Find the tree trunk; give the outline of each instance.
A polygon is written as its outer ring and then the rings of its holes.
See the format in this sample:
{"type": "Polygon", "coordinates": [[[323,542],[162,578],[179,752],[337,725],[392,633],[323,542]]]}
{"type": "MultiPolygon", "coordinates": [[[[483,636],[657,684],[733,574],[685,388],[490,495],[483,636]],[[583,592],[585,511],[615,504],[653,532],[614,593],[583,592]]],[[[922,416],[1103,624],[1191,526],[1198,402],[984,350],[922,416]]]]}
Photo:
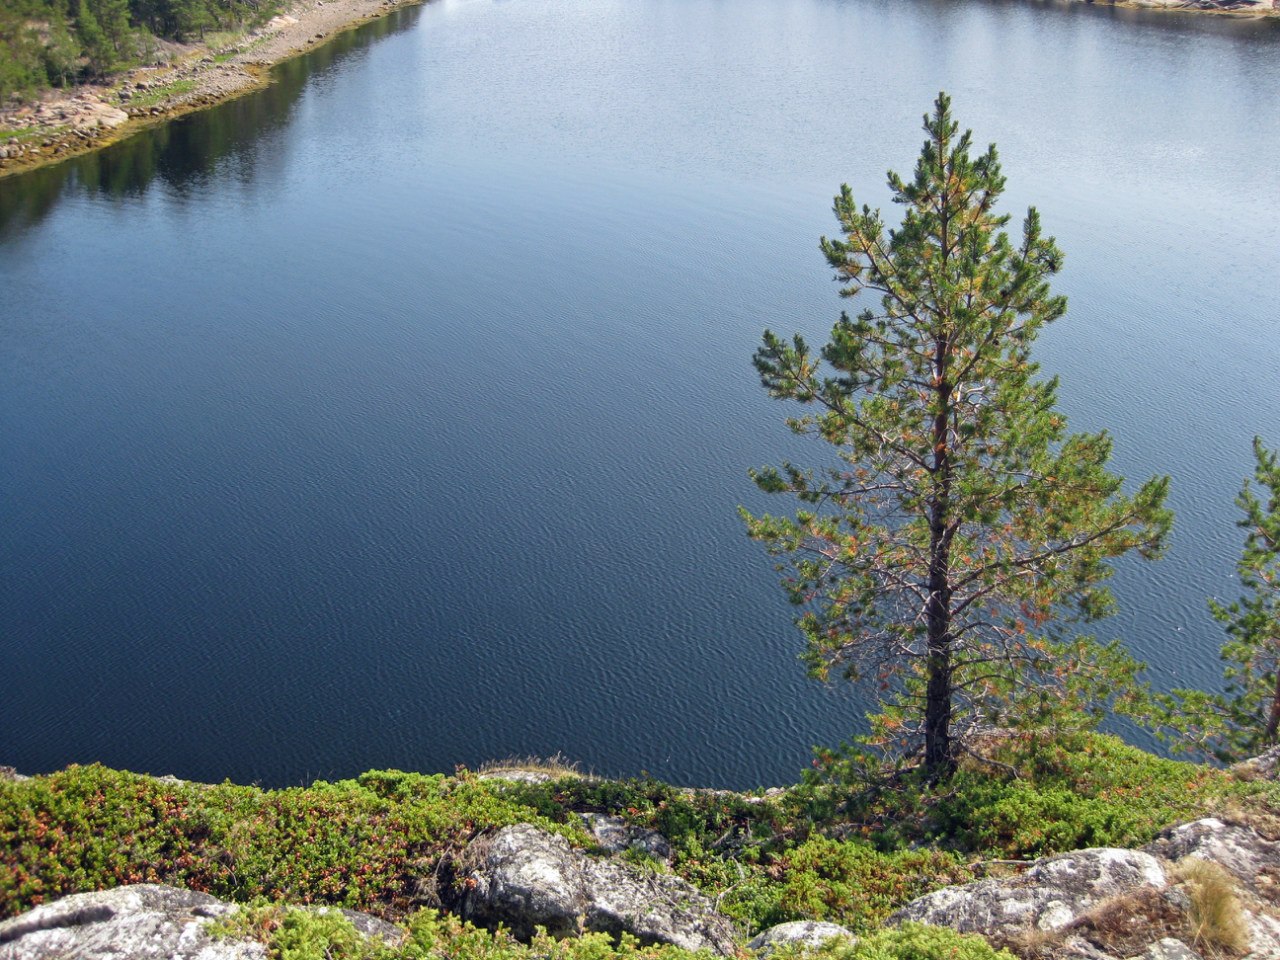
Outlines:
{"type": "Polygon", "coordinates": [[[927,676],[925,722],[925,768],[930,780],[944,779],[954,768],[950,730],[952,699],[950,549],[947,527],[949,522],[950,462],[946,445],[947,413],[944,405],[935,422],[935,473],[936,493],[930,516],[930,551],[929,594],[926,608],[927,634],[927,676]]]}
{"type": "Polygon", "coordinates": [[[944,644],[935,649],[931,647],[928,663],[928,676],[926,694],[925,727],[925,771],[930,780],[945,779],[954,769],[950,729],[951,711],[951,668],[949,648],[944,644]]]}
{"type": "Polygon", "coordinates": [[[1268,722],[1264,734],[1263,743],[1268,746],[1276,744],[1277,734],[1280,730],[1280,667],[1277,668],[1275,686],[1273,693],[1268,722]]]}
{"type": "MultiPolygon", "coordinates": [[[[930,510],[930,537],[929,592],[926,608],[927,634],[927,675],[925,721],[925,771],[930,780],[945,779],[954,769],[950,731],[952,701],[950,544],[947,530],[950,522],[950,498],[952,467],[948,442],[950,385],[947,375],[950,347],[946,337],[939,337],[934,344],[936,406],[932,426],[934,458],[933,469],[933,498],[930,510]]],[[[946,224],[944,219],[944,257],[946,224]]]]}

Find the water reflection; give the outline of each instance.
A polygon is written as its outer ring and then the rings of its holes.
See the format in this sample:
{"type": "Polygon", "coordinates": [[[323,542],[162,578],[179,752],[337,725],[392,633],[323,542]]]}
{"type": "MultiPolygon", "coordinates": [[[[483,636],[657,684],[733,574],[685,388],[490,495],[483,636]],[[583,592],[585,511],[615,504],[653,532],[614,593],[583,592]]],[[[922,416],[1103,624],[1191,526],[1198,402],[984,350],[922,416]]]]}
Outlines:
{"type": "Polygon", "coordinates": [[[208,181],[216,171],[227,173],[234,182],[249,188],[267,172],[262,165],[282,168],[292,141],[278,137],[279,150],[254,149],[256,142],[289,124],[308,81],[322,76],[384,37],[410,29],[422,11],[418,6],[395,11],[354,30],[343,32],[322,46],[272,68],[272,83],[259,91],[145,130],[115,145],[48,167],[0,180],[0,239],[5,239],[45,219],[64,194],[74,191],[117,198],[141,197],[158,177],[179,199],[208,181]]]}

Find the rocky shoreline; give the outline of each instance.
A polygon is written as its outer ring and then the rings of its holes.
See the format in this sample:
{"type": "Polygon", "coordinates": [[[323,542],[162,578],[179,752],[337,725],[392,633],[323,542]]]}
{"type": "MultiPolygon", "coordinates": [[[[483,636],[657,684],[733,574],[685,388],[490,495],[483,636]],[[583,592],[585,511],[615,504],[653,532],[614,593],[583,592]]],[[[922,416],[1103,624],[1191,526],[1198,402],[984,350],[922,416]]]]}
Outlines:
{"type": "MultiPolygon", "coordinates": [[[[303,0],[258,29],[239,38],[233,45],[219,49],[203,46],[171,47],[168,62],[136,68],[103,85],[79,87],[71,91],[49,91],[38,101],[0,110],[0,178],[101,148],[140,129],[247,93],[269,83],[269,67],[314,48],[336,33],[350,29],[402,7],[416,5],[424,0],[303,0]]],[[[1132,9],[1154,9],[1251,17],[1280,17],[1280,0],[1074,0],[1132,9]]]]}
{"type": "Polygon", "coordinates": [[[1220,14],[1256,18],[1280,16],[1280,0],[1074,0],[1074,2],[1095,3],[1131,9],[1156,9],[1180,12],[1220,14]]]}
{"type": "MultiPolygon", "coordinates": [[[[0,110],[0,178],[104,147],[145,127],[243,95],[269,83],[269,67],[315,48],[333,35],[422,0],[300,0],[283,13],[225,48],[169,45],[165,61],[117,75],[106,84],[80,87],[70,91],[48,91],[36,102],[0,110]]],[[[1252,17],[1280,17],[1280,0],[1074,0],[1133,9],[1149,9],[1252,17]]]]}
{"type": "Polygon", "coordinates": [[[423,0],[303,0],[259,28],[240,37],[232,45],[218,49],[203,46],[169,47],[167,62],[140,67],[114,77],[108,84],[80,87],[70,91],[49,91],[38,101],[0,110],[0,178],[104,147],[141,129],[245,94],[268,84],[270,67],[317,47],[334,35],[423,0]]]}

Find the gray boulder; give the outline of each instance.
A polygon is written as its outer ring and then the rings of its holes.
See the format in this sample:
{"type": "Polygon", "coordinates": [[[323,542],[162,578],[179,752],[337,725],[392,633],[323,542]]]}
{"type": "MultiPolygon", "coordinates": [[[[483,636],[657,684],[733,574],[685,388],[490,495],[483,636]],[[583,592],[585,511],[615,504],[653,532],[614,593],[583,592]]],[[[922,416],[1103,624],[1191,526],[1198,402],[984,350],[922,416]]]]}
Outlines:
{"type": "MultiPolygon", "coordinates": [[[[67,896],[0,924],[0,960],[229,960],[266,960],[267,947],[253,940],[211,937],[207,925],[236,911],[237,907],[203,893],[163,885],[143,884],[67,896]]],[[[403,941],[403,932],[393,925],[363,913],[327,907],[300,908],[323,913],[332,910],[342,914],[363,935],[394,946],[403,941]]]]}
{"type": "Polygon", "coordinates": [[[665,863],[670,863],[672,852],[669,842],[658,832],[629,824],[621,818],[597,813],[586,813],[581,815],[584,823],[602,849],[610,853],[620,853],[627,850],[638,851],[665,863]]]}
{"type": "Polygon", "coordinates": [[[1167,829],[1144,849],[1169,860],[1196,858],[1216,863],[1234,877],[1245,896],[1242,908],[1249,935],[1249,960],[1273,960],[1280,957],[1280,922],[1274,914],[1275,907],[1280,904],[1280,843],[1267,840],[1248,827],[1224,822],[1216,818],[1204,818],[1167,829]]]}
{"type": "Polygon", "coordinates": [[[211,938],[206,929],[210,922],[236,909],[206,894],[159,885],[138,885],[97,892],[72,895],[39,907],[0,924],[0,960],[59,960],[68,956],[81,960],[266,960],[266,946],[256,942],[211,938]]]}
{"type": "Polygon", "coordinates": [[[1280,920],[1262,910],[1245,907],[1243,911],[1249,934],[1249,953],[1244,960],[1275,960],[1280,957],[1280,920]]]}
{"type": "Polygon", "coordinates": [[[1150,946],[1140,955],[1129,960],[1203,960],[1202,956],[1180,940],[1172,938],[1164,938],[1150,946]]]}
{"type": "Polygon", "coordinates": [[[1194,857],[1217,863],[1236,878],[1251,893],[1280,903],[1280,843],[1265,840],[1249,827],[1228,824],[1216,818],[1204,818],[1166,829],[1143,850],[1171,861],[1194,857]]]}
{"type": "Polygon", "coordinates": [[[851,944],[856,942],[856,938],[847,928],[834,923],[818,921],[794,921],[776,925],[765,930],[759,934],[748,943],[748,948],[757,952],[763,959],[783,947],[797,945],[806,950],[816,949],[835,939],[846,940],[851,944]]]}
{"type": "Polygon", "coordinates": [[[1231,770],[1247,778],[1275,780],[1280,776],[1280,746],[1276,746],[1255,757],[1237,764],[1231,770]]]}
{"type": "Polygon", "coordinates": [[[1149,853],[1111,848],[1094,848],[1040,860],[1024,873],[1012,878],[992,878],[936,891],[912,902],[891,916],[890,922],[912,920],[990,936],[1006,936],[1032,928],[1047,931],[1062,930],[1088,910],[1102,901],[1145,887],[1161,890],[1169,884],[1163,865],[1149,853]]]}
{"type": "Polygon", "coordinates": [[[673,876],[641,871],[627,864],[607,859],[596,859],[570,847],[566,840],[527,823],[504,828],[490,837],[474,841],[465,858],[469,865],[462,879],[459,912],[464,918],[485,926],[505,925],[515,936],[528,939],[539,925],[558,938],[592,930],[615,935],[627,932],[645,943],[665,943],[691,950],[706,949],[725,956],[735,953],[737,933],[731,921],[716,911],[713,903],[689,884],[673,876]]]}

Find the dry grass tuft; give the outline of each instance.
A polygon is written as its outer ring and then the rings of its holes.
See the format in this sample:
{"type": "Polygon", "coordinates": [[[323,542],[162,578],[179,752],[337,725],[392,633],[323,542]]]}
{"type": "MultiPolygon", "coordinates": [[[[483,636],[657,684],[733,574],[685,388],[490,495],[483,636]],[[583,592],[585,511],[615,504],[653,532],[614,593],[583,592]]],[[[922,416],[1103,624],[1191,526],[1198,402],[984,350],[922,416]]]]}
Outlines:
{"type": "Polygon", "coordinates": [[[1166,937],[1184,937],[1185,921],[1184,914],[1158,891],[1150,888],[1141,888],[1103,902],[1076,920],[1064,932],[1083,938],[1105,953],[1120,957],[1127,957],[1142,953],[1148,945],[1166,937]]]}
{"type": "Polygon", "coordinates": [[[580,778],[586,775],[581,771],[579,762],[569,760],[559,752],[549,757],[542,758],[534,756],[522,757],[510,757],[500,760],[487,761],[479,765],[476,772],[482,775],[496,776],[502,774],[540,774],[552,779],[558,779],[568,777],[580,778]]]}
{"type": "Polygon", "coordinates": [[[1053,960],[1060,952],[1067,934],[1062,930],[1052,931],[1031,927],[1027,927],[1003,938],[997,943],[996,938],[992,938],[993,945],[1010,951],[1023,960],[1053,960]]]}
{"type": "Polygon", "coordinates": [[[1178,863],[1174,875],[1184,884],[1192,905],[1187,917],[1194,946],[1203,952],[1209,951],[1230,956],[1242,956],[1249,952],[1249,933],[1234,878],[1219,865],[1199,858],[1188,857],[1178,863]]]}

